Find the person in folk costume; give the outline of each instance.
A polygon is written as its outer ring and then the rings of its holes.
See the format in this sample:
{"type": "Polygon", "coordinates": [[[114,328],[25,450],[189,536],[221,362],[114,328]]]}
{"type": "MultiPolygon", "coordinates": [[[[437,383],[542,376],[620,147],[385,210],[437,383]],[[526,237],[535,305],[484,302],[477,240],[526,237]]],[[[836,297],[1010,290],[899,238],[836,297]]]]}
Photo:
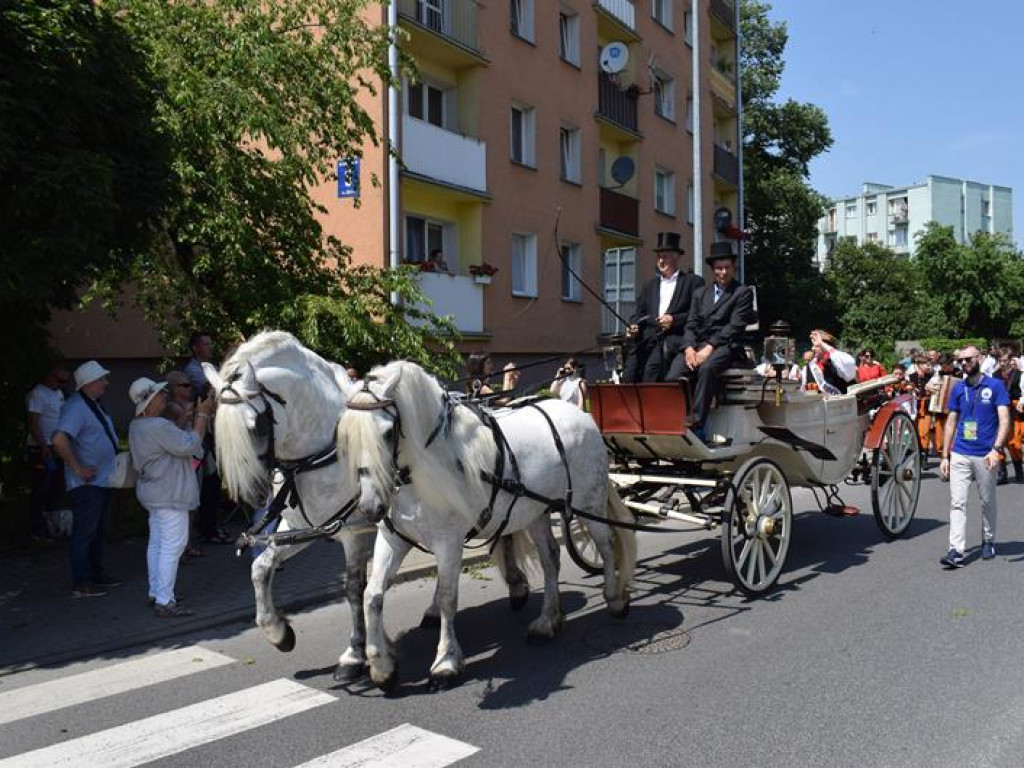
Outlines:
{"type": "Polygon", "coordinates": [[[853,356],[834,347],[835,337],[825,330],[815,329],[810,334],[814,357],[808,365],[808,373],[815,383],[818,391],[827,396],[845,394],[849,386],[857,380],[857,363],[853,356]]]}
{"type": "Polygon", "coordinates": [[[954,356],[944,352],[939,358],[937,366],[933,363],[933,374],[926,386],[926,390],[929,395],[928,410],[931,417],[931,431],[930,438],[937,453],[941,453],[941,447],[943,443],[943,437],[948,416],[948,398],[957,375],[954,356]]]}
{"type": "MultiPolygon", "coordinates": [[[[1006,448],[1014,469],[1015,482],[1024,484],[1024,470],[1022,450],[1024,446],[1024,402],[1021,397],[1021,383],[1022,373],[1016,365],[1016,359],[1010,347],[1000,347],[999,368],[994,377],[1003,381],[1011,400],[1010,414],[1011,418],[1010,433],[1006,448]]],[[[998,484],[1005,484],[1009,481],[1005,459],[999,470],[998,484]]]]}
{"type": "MultiPolygon", "coordinates": [[[[915,423],[922,455],[927,456],[931,444],[932,426],[932,416],[929,412],[927,406],[930,395],[926,388],[928,383],[932,377],[932,367],[930,359],[925,354],[919,354],[913,359],[914,369],[906,378],[916,397],[916,416],[915,423]]],[[[940,446],[936,445],[936,453],[940,446]]]]}

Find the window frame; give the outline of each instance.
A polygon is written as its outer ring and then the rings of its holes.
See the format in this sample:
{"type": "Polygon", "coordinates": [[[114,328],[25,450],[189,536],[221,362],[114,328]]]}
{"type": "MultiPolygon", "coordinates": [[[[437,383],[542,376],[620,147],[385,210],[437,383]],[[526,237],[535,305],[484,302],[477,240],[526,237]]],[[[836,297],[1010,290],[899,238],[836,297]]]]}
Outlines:
{"type": "Polygon", "coordinates": [[[580,21],[579,13],[570,13],[562,8],[559,12],[559,55],[561,60],[577,68],[581,68],[580,21]]]}
{"type": "Polygon", "coordinates": [[[654,111],[657,116],[674,123],[676,119],[675,100],[675,79],[665,72],[656,69],[652,76],[653,80],[652,87],[654,98],[654,111]]]}
{"type": "Polygon", "coordinates": [[[535,108],[515,101],[509,108],[510,121],[509,126],[509,158],[511,162],[523,166],[536,169],[536,112],[535,108]],[[520,157],[516,157],[515,122],[516,122],[515,113],[522,115],[519,147],[520,157]]]}
{"type": "Polygon", "coordinates": [[[582,303],[582,282],[568,271],[570,267],[577,275],[582,275],[583,271],[582,256],[582,249],[580,243],[570,242],[563,242],[562,247],[561,272],[561,300],[569,302],[582,303]]]}
{"type": "Polygon", "coordinates": [[[419,264],[427,261],[432,250],[437,247],[443,252],[444,258],[450,269],[456,270],[459,262],[457,247],[458,240],[453,222],[434,218],[428,215],[408,211],[404,215],[402,259],[404,263],[419,264]],[[412,258],[409,233],[411,220],[416,220],[423,223],[423,234],[422,238],[423,250],[421,258],[412,258]],[[440,243],[430,243],[430,232],[431,226],[440,230],[440,243]]]}
{"type": "Polygon", "coordinates": [[[676,175],[674,171],[659,166],[655,168],[654,201],[655,211],[661,214],[676,217],[676,202],[675,197],[676,175]],[[659,196],[663,199],[659,205],[659,196]]]}
{"type": "Polygon", "coordinates": [[[537,258],[537,237],[535,233],[522,231],[513,231],[511,235],[510,272],[510,292],[515,297],[534,298],[538,296],[537,258]],[[516,261],[520,255],[518,249],[519,244],[522,244],[522,285],[517,286],[520,277],[519,266],[516,261]]]}
{"type": "Polygon", "coordinates": [[[530,43],[535,43],[536,36],[535,23],[535,13],[534,0],[509,0],[509,26],[511,35],[530,43]]]}
{"type": "Polygon", "coordinates": [[[674,32],[673,8],[674,4],[673,0],[651,0],[651,14],[652,18],[656,23],[667,31],[674,32]],[[661,12],[659,16],[659,8],[661,12]],[[660,16],[666,17],[662,19],[660,16]]]}
{"type": "Polygon", "coordinates": [[[575,126],[567,125],[560,125],[559,133],[560,177],[562,181],[578,185],[582,185],[582,145],[581,130],[575,126]]]}

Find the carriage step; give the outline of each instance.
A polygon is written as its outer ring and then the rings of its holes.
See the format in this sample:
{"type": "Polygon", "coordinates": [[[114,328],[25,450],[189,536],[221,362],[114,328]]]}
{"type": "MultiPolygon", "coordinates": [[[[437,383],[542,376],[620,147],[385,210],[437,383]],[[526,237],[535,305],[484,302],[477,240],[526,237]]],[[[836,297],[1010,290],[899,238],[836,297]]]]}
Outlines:
{"type": "Polygon", "coordinates": [[[840,518],[843,517],[854,517],[860,514],[859,508],[848,505],[840,505],[830,504],[823,509],[822,511],[827,515],[840,518]]]}

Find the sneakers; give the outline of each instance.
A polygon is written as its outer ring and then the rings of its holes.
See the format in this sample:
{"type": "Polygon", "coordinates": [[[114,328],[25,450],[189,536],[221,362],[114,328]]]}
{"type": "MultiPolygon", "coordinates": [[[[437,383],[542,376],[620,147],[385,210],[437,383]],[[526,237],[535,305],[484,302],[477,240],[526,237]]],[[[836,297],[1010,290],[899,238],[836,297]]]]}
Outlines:
{"type": "Polygon", "coordinates": [[[166,605],[154,604],[155,615],[159,618],[181,618],[193,616],[195,612],[183,607],[176,602],[172,602],[166,605]]]}
{"type": "Polygon", "coordinates": [[[96,587],[107,589],[116,587],[121,585],[122,581],[105,572],[104,571],[101,575],[94,579],[93,584],[96,587]]]}
{"type": "Polygon", "coordinates": [[[965,563],[965,559],[963,553],[951,547],[949,551],[944,557],[939,560],[941,564],[951,569],[963,567],[965,563]]]}
{"type": "MultiPolygon", "coordinates": [[[[149,607],[155,607],[156,603],[156,598],[150,594],[147,599],[149,607]]],[[[183,600],[183,596],[180,594],[175,594],[173,601],[175,603],[179,603],[183,600]]]]}
{"type": "Polygon", "coordinates": [[[981,554],[981,558],[985,560],[993,559],[997,553],[993,541],[985,541],[982,543],[981,554]]]}
{"type": "Polygon", "coordinates": [[[97,597],[107,595],[107,591],[94,584],[84,583],[76,584],[72,587],[71,597],[76,598],[97,597]]]}

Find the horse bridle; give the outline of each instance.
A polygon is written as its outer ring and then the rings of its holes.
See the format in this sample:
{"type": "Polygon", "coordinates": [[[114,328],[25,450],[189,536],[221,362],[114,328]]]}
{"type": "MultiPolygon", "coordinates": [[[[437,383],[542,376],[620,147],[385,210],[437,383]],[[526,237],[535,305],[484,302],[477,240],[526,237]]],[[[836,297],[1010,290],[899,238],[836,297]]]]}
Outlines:
{"type": "MultiPolygon", "coordinates": [[[[363,387],[357,394],[367,394],[372,398],[372,402],[352,402],[350,397],[347,406],[349,410],[364,412],[382,411],[392,419],[391,435],[384,438],[389,444],[391,453],[393,473],[392,482],[392,493],[397,492],[402,486],[409,483],[409,471],[407,467],[400,467],[398,459],[400,438],[403,434],[401,416],[395,400],[382,397],[373,392],[369,387],[370,381],[374,380],[374,376],[367,376],[363,383],[363,387]]],[[[357,477],[367,477],[371,474],[368,467],[357,467],[357,477]]]]}

